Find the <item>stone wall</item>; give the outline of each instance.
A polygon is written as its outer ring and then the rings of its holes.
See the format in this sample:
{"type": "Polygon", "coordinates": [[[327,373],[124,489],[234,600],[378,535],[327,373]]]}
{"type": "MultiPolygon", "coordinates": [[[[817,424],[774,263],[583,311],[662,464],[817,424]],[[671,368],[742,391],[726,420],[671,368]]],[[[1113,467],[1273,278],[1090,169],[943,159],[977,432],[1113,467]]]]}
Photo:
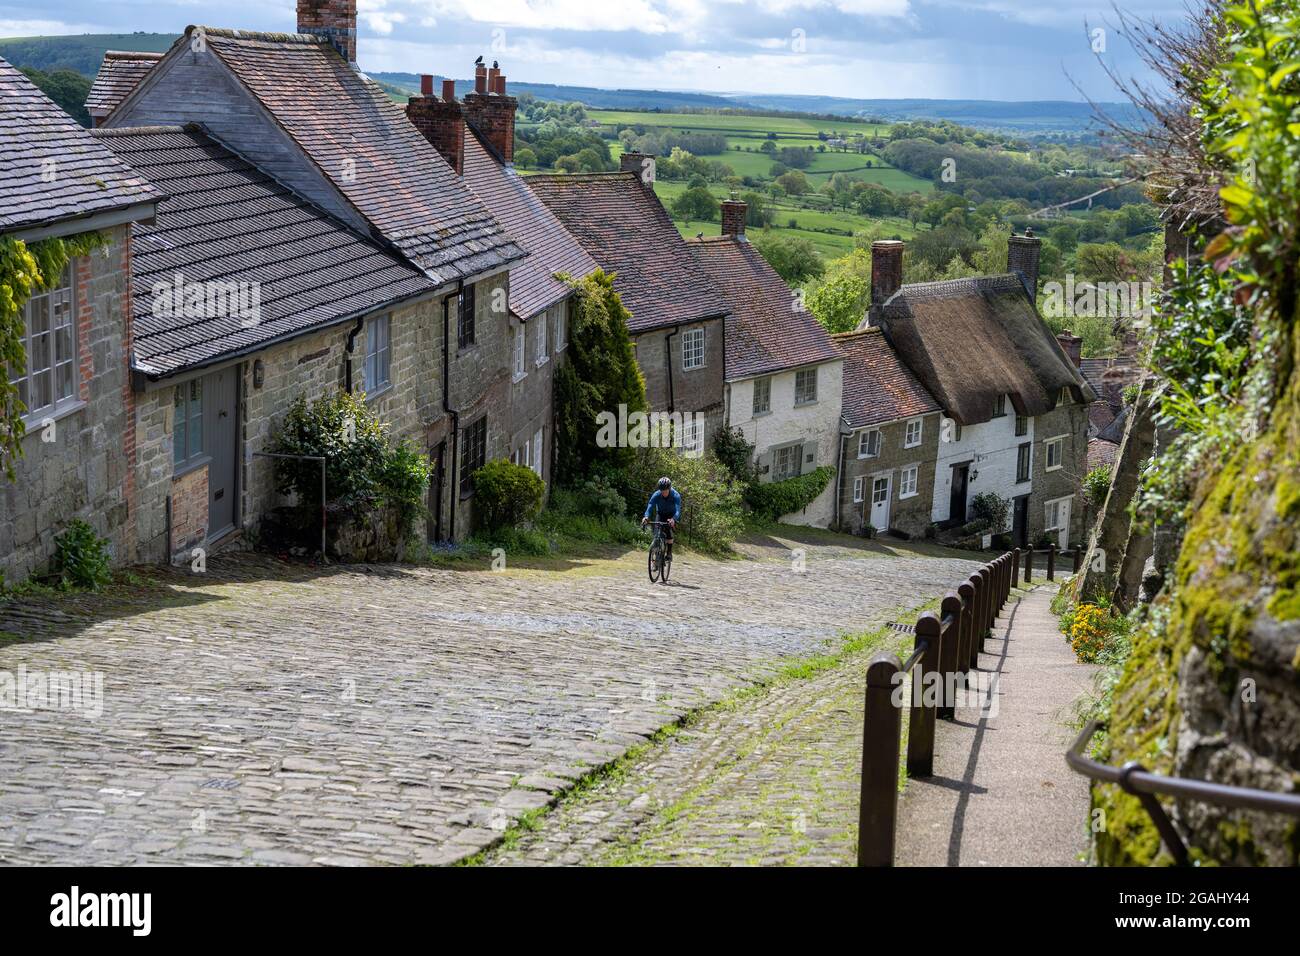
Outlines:
{"type": "Polygon", "coordinates": [[[11,584],[45,569],[55,550],[54,539],[76,517],[88,521],[108,542],[113,563],[123,565],[135,561],[133,482],[130,478],[134,436],[128,434],[128,404],[130,400],[129,353],[129,225],[106,230],[108,245],[73,261],[79,377],[78,401],[51,420],[29,420],[13,482],[0,475],[0,574],[11,584]]]}
{"type": "Polygon", "coordinates": [[[704,322],[656,330],[635,335],[633,339],[638,363],[646,383],[647,400],[650,411],[691,413],[704,412],[706,420],[706,448],[711,445],[712,437],[723,422],[725,359],[723,319],[715,319],[704,322]],[[705,364],[703,368],[685,371],[681,367],[681,341],[683,332],[697,328],[705,328],[705,364]],[[671,361],[671,391],[669,377],[669,361],[671,361]]]}
{"type": "Polygon", "coordinates": [[[860,533],[869,520],[872,479],[884,475],[890,477],[890,510],[889,527],[915,537],[923,536],[931,522],[932,502],[942,415],[935,413],[922,417],[922,442],[918,447],[904,448],[906,419],[877,426],[882,434],[879,457],[858,458],[860,438],[865,429],[855,430],[848,439],[840,488],[841,500],[841,526],[847,532],[860,533]],[[906,498],[900,496],[900,471],[914,465],[918,466],[917,494],[906,498]],[[862,502],[854,502],[854,481],[863,478],[862,502]]]}
{"type": "Polygon", "coordinates": [[[1087,470],[1087,441],[1088,421],[1086,404],[1070,402],[1035,418],[1033,427],[1034,443],[1031,472],[1032,486],[1028,516],[1029,541],[1031,546],[1046,527],[1045,506],[1048,501],[1068,497],[1072,499],[1067,544],[1071,549],[1076,545],[1086,546],[1086,510],[1082,492],[1082,480],[1087,470]],[[1044,444],[1049,440],[1064,435],[1062,467],[1051,472],[1046,469],[1047,457],[1044,444]]]}
{"type": "Polygon", "coordinates": [[[557,337],[557,321],[563,316],[567,335],[569,302],[566,300],[546,310],[545,314],[548,361],[538,365],[538,317],[533,317],[525,323],[524,375],[520,378],[514,378],[513,351],[514,334],[521,323],[515,318],[510,321],[511,352],[510,431],[509,452],[512,458],[526,447],[533,460],[533,466],[550,486],[551,463],[554,459],[553,436],[553,383],[556,370],[567,355],[557,337]],[[542,431],[542,448],[540,465],[536,460],[536,438],[538,431],[542,431]]]}
{"type": "Polygon", "coordinates": [[[171,484],[172,515],[171,520],[170,554],[172,563],[185,563],[191,559],[193,549],[204,546],[208,537],[209,509],[208,466],[203,464],[172,479],[171,484]]]}

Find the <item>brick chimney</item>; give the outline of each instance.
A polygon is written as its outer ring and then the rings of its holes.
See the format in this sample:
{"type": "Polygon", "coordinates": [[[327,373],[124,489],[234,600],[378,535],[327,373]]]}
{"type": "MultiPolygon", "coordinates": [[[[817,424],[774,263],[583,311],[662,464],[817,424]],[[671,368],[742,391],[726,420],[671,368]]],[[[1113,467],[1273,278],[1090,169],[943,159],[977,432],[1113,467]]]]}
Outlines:
{"type": "Polygon", "coordinates": [[[728,199],[721,202],[722,235],[745,239],[745,229],[747,214],[747,203],[741,200],[733,199],[728,199]]]}
{"type": "Polygon", "coordinates": [[[475,89],[464,97],[463,111],[465,117],[491,145],[504,163],[512,163],[515,133],[515,117],[518,100],[506,94],[506,79],[497,67],[488,68],[476,63],[475,76],[475,89]]]}
{"type": "Polygon", "coordinates": [[[903,242],[898,240],[877,240],[872,243],[871,305],[873,309],[884,304],[903,285],[903,255],[905,246],[903,242]]]}
{"type": "Polygon", "coordinates": [[[356,64],[356,46],[357,0],[297,0],[297,29],[299,33],[320,36],[328,39],[331,43],[349,63],[356,64]]]}
{"type": "Polygon", "coordinates": [[[464,147],[465,127],[462,106],[455,98],[455,80],[444,79],[442,85],[442,98],[438,99],[433,94],[434,76],[421,74],[421,96],[409,98],[406,108],[408,119],[438,151],[459,176],[464,174],[464,147]]]}
{"type": "Polygon", "coordinates": [[[1021,274],[1027,281],[1032,294],[1036,297],[1038,288],[1041,239],[1034,236],[1032,228],[1027,228],[1024,236],[1012,235],[1009,239],[1007,270],[1011,272],[1021,274]]]}
{"type": "Polygon", "coordinates": [[[1082,338],[1074,335],[1067,329],[1058,334],[1056,338],[1064,351],[1076,368],[1081,367],[1081,352],[1082,338]]]}
{"type": "Polygon", "coordinates": [[[652,187],[655,181],[656,171],[655,157],[648,154],[633,151],[623,153],[620,158],[620,171],[635,173],[641,180],[643,185],[648,188],[652,187]]]}

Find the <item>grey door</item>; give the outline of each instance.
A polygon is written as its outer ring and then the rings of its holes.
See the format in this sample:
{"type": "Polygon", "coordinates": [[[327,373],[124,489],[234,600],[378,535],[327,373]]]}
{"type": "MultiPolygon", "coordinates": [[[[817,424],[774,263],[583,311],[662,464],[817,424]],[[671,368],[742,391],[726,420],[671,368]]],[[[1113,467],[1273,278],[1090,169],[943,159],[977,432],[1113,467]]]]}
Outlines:
{"type": "Polygon", "coordinates": [[[237,394],[238,366],[205,375],[203,383],[204,395],[203,415],[206,451],[210,458],[208,474],[209,498],[209,540],[217,538],[234,528],[236,522],[237,484],[236,461],[237,429],[237,394]]]}

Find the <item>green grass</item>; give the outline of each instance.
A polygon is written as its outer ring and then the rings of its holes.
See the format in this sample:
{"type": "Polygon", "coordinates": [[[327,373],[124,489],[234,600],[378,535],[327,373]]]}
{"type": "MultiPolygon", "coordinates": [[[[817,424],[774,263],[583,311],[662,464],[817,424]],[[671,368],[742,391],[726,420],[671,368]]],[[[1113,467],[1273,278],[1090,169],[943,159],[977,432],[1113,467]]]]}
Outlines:
{"type": "Polygon", "coordinates": [[[819,132],[837,132],[846,134],[884,132],[889,126],[848,119],[823,120],[814,118],[719,114],[671,113],[642,111],[588,110],[588,117],[611,128],[635,125],[697,131],[720,132],[736,136],[748,134],[761,139],[773,131],[782,141],[788,137],[816,139],[819,132]]]}

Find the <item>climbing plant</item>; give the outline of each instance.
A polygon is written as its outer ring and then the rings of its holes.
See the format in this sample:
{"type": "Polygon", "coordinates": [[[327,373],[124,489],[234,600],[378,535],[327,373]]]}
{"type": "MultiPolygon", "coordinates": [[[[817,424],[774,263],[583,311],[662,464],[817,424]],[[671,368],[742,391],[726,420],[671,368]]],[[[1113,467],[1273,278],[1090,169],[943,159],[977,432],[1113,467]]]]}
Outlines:
{"type": "Polygon", "coordinates": [[[100,232],[90,232],[71,237],[53,237],[30,243],[10,237],[0,237],[0,370],[5,373],[0,375],[0,466],[11,481],[15,476],[14,464],[22,455],[21,442],[26,430],[22,418],[27,409],[20,399],[17,387],[9,381],[26,370],[24,306],[32,295],[52,287],[59,279],[72,258],[86,254],[104,245],[106,240],[100,232]]]}

